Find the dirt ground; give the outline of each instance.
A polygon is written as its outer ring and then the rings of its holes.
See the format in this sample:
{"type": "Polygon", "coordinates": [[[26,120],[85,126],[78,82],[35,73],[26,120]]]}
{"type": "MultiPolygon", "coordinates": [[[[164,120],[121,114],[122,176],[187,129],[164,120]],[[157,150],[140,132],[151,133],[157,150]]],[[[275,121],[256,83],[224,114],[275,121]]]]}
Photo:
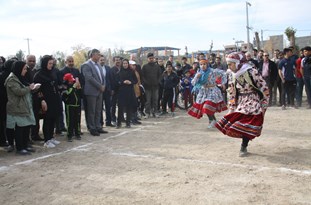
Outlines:
{"type": "MultiPolygon", "coordinates": [[[[118,130],[114,128],[107,128],[109,133],[97,137],[89,136],[84,127],[84,134],[81,141],[67,142],[63,135],[56,138],[63,143],[52,149],[44,149],[40,143],[35,145],[38,151],[30,156],[18,156],[14,153],[8,153],[4,150],[0,150],[0,205],[31,204],[61,205],[86,204],[139,204],[143,205],[156,204],[233,204],[272,204],[311,204],[311,111],[305,108],[282,110],[278,107],[270,107],[266,114],[264,129],[262,135],[251,142],[249,148],[250,156],[242,158],[238,156],[241,140],[227,137],[215,129],[207,129],[207,117],[198,120],[186,115],[185,111],[178,110],[175,117],[168,116],[143,120],[143,124],[139,126],[134,126],[130,129],[123,128],[118,130]]],[[[217,114],[218,119],[225,113],[217,114]]]]}

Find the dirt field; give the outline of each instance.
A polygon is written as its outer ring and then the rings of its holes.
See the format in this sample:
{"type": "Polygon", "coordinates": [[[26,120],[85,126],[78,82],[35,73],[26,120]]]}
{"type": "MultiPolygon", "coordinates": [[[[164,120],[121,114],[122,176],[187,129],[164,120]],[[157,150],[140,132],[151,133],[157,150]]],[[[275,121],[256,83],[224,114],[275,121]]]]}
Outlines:
{"type": "MultiPolygon", "coordinates": [[[[250,156],[243,158],[238,156],[241,140],[225,136],[217,130],[207,130],[207,117],[197,120],[186,115],[184,111],[177,111],[175,118],[166,117],[143,120],[143,125],[125,129],[106,128],[110,133],[96,137],[91,136],[85,131],[81,141],[66,142],[65,137],[57,137],[62,143],[54,149],[44,149],[40,143],[36,144],[37,152],[29,156],[20,156],[0,150],[0,205],[31,204],[49,205],[94,204],[139,204],[143,205],[156,204],[235,204],[239,205],[244,204],[311,204],[311,111],[304,108],[298,109],[290,109],[283,111],[278,107],[272,107],[267,111],[262,136],[252,141],[249,146],[250,156]]],[[[218,119],[225,113],[216,115],[218,119]]]]}

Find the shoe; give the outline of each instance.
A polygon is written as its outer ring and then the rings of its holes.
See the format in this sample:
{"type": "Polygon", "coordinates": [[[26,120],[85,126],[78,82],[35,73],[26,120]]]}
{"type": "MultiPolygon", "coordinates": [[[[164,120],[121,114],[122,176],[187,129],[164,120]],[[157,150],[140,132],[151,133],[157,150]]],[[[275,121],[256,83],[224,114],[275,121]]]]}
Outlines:
{"type": "Polygon", "coordinates": [[[248,154],[247,149],[247,147],[245,147],[241,146],[241,147],[239,155],[240,157],[244,157],[248,154]]]}
{"type": "Polygon", "coordinates": [[[16,154],[23,155],[30,155],[31,153],[24,149],[21,150],[17,151],[16,150],[16,154]]]}
{"type": "Polygon", "coordinates": [[[27,147],[25,150],[29,152],[36,152],[36,150],[35,149],[31,147],[27,147]]]}
{"type": "Polygon", "coordinates": [[[15,150],[14,146],[10,145],[6,148],[8,153],[13,152],[15,150]]]}
{"type": "Polygon", "coordinates": [[[121,124],[117,124],[116,129],[120,129],[121,128],[121,124]]]}
{"type": "Polygon", "coordinates": [[[77,140],[81,140],[81,136],[80,135],[76,135],[75,137],[77,140]]]}
{"type": "Polygon", "coordinates": [[[209,129],[215,128],[216,121],[214,119],[208,126],[209,129]]]}
{"type": "Polygon", "coordinates": [[[91,130],[90,133],[92,136],[100,136],[100,132],[99,134],[96,130],[91,130]]]}
{"type": "Polygon", "coordinates": [[[105,134],[109,132],[102,129],[100,129],[96,131],[101,134],[105,134]]]}
{"type": "Polygon", "coordinates": [[[67,136],[67,140],[68,142],[72,142],[73,140],[72,141],[72,136],[67,136]]]}
{"type": "Polygon", "coordinates": [[[283,104],[282,106],[282,110],[286,110],[286,108],[283,104]]]}
{"type": "Polygon", "coordinates": [[[164,112],[163,110],[160,114],[160,116],[164,116],[165,115],[169,113],[165,111],[164,112]]]}
{"type": "Polygon", "coordinates": [[[61,131],[63,132],[67,132],[67,129],[66,128],[62,128],[61,131]]]}
{"type": "Polygon", "coordinates": [[[136,117],[136,120],[141,120],[141,118],[140,117],[136,117]]]}
{"type": "Polygon", "coordinates": [[[171,116],[174,117],[175,117],[175,113],[173,112],[171,112],[171,116]]]}
{"type": "Polygon", "coordinates": [[[83,135],[84,134],[81,130],[80,133],[80,135],[83,135]]]}
{"type": "Polygon", "coordinates": [[[54,138],[53,137],[50,141],[55,145],[59,145],[60,143],[60,141],[58,141],[54,138]]]}
{"type": "Polygon", "coordinates": [[[131,125],[126,125],[126,128],[131,128],[131,125]]]}
{"type": "Polygon", "coordinates": [[[49,140],[44,143],[44,147],[49,148],[53,148],[56,146],[50,141],[52,140],[49,140]]]}
{"type": "Polygon", "coordinates": [[[133,120],[132,123],[133,125],[137,125],[142,124],[141,122],[137,120],[133,120]]]}
{"type": "Polygon", "coordinates": [[[114,127],[115,127],[115,125],[111,123],[107,124],[106,123],[106,128],[107,126],[114,127]]]}
{"type": "Polygon", "coordinates": [[[30,138],[34,141],[43,141],[45,140],[38,135],[34,136],[33,136],[30,138]]]}

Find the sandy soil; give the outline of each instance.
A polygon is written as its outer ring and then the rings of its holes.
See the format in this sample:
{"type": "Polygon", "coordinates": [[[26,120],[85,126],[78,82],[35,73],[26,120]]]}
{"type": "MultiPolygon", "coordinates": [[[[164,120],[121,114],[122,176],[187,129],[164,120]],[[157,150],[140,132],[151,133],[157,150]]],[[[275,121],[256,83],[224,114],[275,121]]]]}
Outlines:
{"type": "MultiPolygon", "coordinates": [[[[44,149],[40,143],[36,144],[37,152],[29,156],[20,156],[0,150],[0,205],[31,204],[49,204],[56,205],[87,204],[170,204],[272,204],[311,204],[311,138],[310,133],[311,111],[304,108],[298,109],[290,109],[283,111],[278,107],[272,107],[267,112],[262,136],[252,141],[249,146],[250,156],[243,158],[238,156],[241,140],[225,136],[217,130],[207,130],[207,117],[197,120],[186,115],[184,111],[177,111],[175,118],[169,117],[154,118],[143,120],[142,126],[134,126],[130,129],[123,128],[118,130],[114,128],[106,128],[110,133],[96,137],[90,136],[85,130],[82,141],[66,142],[65,137],[57,137],[62,143],[54,149],[44,149]]],[[[225,113],[217,114],[218,119],[225,113]]]]}

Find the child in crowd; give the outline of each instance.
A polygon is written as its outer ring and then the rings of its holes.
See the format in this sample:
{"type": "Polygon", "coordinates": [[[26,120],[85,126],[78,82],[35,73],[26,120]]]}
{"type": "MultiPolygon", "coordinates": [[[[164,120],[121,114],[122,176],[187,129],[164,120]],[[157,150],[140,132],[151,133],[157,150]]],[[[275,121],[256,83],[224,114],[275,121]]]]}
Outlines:
{"type": "Polygon", "coordinates": [[[80,107],[81,99],[80,101],[81,91],[81,87],[79,82],[79,78],[75,79],[71,73],[66,73],[63,78],[64,84],[67,88],[63,93],[62,91],[62,97],[65,104],[66,117],[67,129],[67,140],[72,143],[72,138],[74,134],[77,140],[81,140],[80,131],[80,115],[79,117],[80,110],[79,112],[80,107]]]}
{"type": "Polygon", "coordinates": [[[161,83],[163,87],[163,94],[162,107],[162,111],[161,115],[167,114],[167,104],[171,110],[172,116],[174,116],[174,110],[175,96],[176,86],[177,86],[179,82],[179,78],[175,72],[174,73],[173,68],[171,62],[168,61],[166,65],[166,69],[163,74],[162,76],[161,83]]]}
{"type": "Polygon", "coordinates": [[[193,87],[191,83],[192,79],[190,76],[191,76],[190,70],[186,70],[184,74],[184,76],[181,80],[181,91],[183,94],[185,109],[188,110],[188,105],[190,104],[191,106],[193,102],[192,91],[192,87],[193,87]]]}

